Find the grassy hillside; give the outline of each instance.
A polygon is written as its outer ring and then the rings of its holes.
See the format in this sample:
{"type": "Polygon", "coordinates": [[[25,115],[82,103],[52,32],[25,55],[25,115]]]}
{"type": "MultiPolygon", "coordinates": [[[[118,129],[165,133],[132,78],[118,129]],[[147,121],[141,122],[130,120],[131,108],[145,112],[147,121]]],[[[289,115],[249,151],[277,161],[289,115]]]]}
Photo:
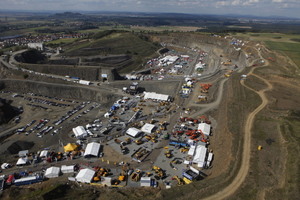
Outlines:
{"type": "Polygon", "coordinates": [[[299,68],[300,66],[300,43],[295,43],[281,42],[265,41],[266,44],[270,49],[278,51],[286,55],[292,59],[299,68]]]}
{"type": "Polygon", "coordinates": [[[146,36],[134,34],[130,32],[126,32],[106,31],[108,32],[98,33],[91,39],[87,39],[76,42],[69,45],[65,46],[65,56],[86,56],[124,54],[130,55],[133,59],[133,63],[125,69],[121,69],[121,72],[125,72],[129,71],[134,70],[148,58],[154,55],[159,46],[152,43],[146,36]]]}

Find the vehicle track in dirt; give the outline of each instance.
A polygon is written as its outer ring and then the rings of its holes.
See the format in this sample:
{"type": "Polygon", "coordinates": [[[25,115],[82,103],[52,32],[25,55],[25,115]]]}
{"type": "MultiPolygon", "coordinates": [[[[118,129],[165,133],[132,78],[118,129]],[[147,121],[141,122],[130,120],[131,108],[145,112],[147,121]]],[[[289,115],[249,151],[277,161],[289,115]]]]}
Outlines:
{"type": "MultiPolygon", "coordinates": [[[[212,195],[205,198],[203,199],[208,200],[224,199],[235,193],[236,192],[245,180],[246,177],[249,171],[250,166],[251,150],[251,130],[253,127],[254,120],[257,114],[263,109],[264,109],[269,102],[268,98],[267,98],[265,93],[270,90],[272,90],[273,86],[265,79],[262,77],[258,75],[253,73],[253,72],[255,68],[252,68],[247,75],[247,76],[251,75],[256,77],[262,80],[267,86],[267,87],[259,91],[257,91],[252,88],[248,86],[244,83],[244,80],[241,80],[241,84],[246,88],[254,92],[259,95],[262,101],[262,103],[253,111],[249,114],[247,118],[245,123],[244,134],[243,148],[241,166],[235,178],[234,179],[227,187],[220,191],[212,195]]],[[[267,66],[269,65],[269,61],[265,60],[265,64],[261,67],[267,66]]],[[[259,55],[262,60],[263,58],[261,54],[260,51],[258,51],[258,55],[259,55]]]]}

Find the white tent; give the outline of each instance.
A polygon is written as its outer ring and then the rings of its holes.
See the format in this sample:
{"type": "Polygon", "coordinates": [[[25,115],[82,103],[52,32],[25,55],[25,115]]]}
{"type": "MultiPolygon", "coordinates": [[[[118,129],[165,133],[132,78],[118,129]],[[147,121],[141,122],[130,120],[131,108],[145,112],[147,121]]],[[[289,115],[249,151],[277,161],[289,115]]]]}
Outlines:
{"type": "Polygon", "coordinates": [[[16,164],[17,166],[22,165],[26,165],[28,161],[28,157],[21,157],[23,158],[19,158],[16,164]]]}
{"type": "Polygon", "coordinates": [[[1,169],[6,169],[11,167],[10,164],[6,163],[4,163],[1,165],[1,169]]]}
{"type": "Polygon", "coordinates": [[[59,176],[60,172],[60,168],[58,167],[49,167],[51,168],[47,168],[45,172],[45,177],[50,178],[55,178],[59,176]]]}
{"type": "Polygon", "coordinates": [[[86,130],[85,130],[83,126],[77,126],[77,127],[72,129],[74,134],[75,134],[75,137],[78,138],[83,138],[87,136],[88,134],[86,130]]]}
{"type": "Polygon", "coordinates": [[[103,177],[102,176],[103,180],[101,183],[102,185],[111,186],[111,179],[113,178],[109,177],[103,177]]]}
{"type": "Polygon", "coordinates": [[[133,127],[134,128],[130,128],[126,131],[126,135],[127,134],[133,137],[137,137],[141,132],[142,131],[138,129],[133,127]]]}
{"type": "Polygon", "coordinates": [[[141,182],[141,186],[150,187],[151,185],[151,178],[149,177],[141,177],[140,184],[141,182]]]}
{"type": "Polygon", "coordinates": [[[141,132],[142,131],[146,133],[150,133],[148,134],[152,133],[153,129],[154,131],[155,125],[147,123],[141,128],[141,132]]]}
{"type": "Polygon", "coordinates": [[[48,150],[44,150],[42,151],[41,151],[39,156],[42,158],[44,157],[48,157],[48,150]]]}
{"type": "Polygon", "coordinates": [[[158,94],[154,92],[144,92],[144,98],[145,100],[149,99],[154,100],[164,101],[168,101],[169,99],[169,95],[159,94],[158,94]]]}
{"type": "Polygon", "coordinates": [[[66,173],[73,173],[74,171],[74,165],[66,166],[67,165],[62,165],[61,168],[61,172],[65,174],[66,173]]]}
{"type": "Polygon", "coordinates": [[[100,145],[101,147],[100,143],[92,142],[93,143],[89,143],[86,148],[84,154],[85,157],[93,156],[98,157],[100,149],[100,145]]]}
{"type": "Polygon", "coordinates": [[[76,179],[78,182],[87,183],[91,183],[91,182],[93,178],[95,173],[96,172],[90,169],[81,169],[83,170],[79,170],[81,171],[77,174],[76,179]]]}
{"type": "Polygon", "coordinates": [[[211,125],[204,123],[200,123],[198,126],[198,130],[201,130],[203,133],[204,134],[208,136],[210,135],[211,127],[211,125]]]}
{"type": "Polygon", "coordinates": [[[19,154],[18,152],[19,157],[26,157],[29,152],[28,150],[22,150],[24,151],[19,151],[19,154]]]}
{"type": "Polygon", "coordinates": [[[191,145],[189,151],[188,150],[188,155],[193,156],[195,152],[196,146],[195,145],[191,145]]]}
{"type": "Polygon", "coordinates": [[[198,165],[198,167],[204,167],[206,157],[207,149],[206,147],[199,145],[198,145],[196,149],[195,154],[193,159],[193,163],[199,164],[198,165]]]}

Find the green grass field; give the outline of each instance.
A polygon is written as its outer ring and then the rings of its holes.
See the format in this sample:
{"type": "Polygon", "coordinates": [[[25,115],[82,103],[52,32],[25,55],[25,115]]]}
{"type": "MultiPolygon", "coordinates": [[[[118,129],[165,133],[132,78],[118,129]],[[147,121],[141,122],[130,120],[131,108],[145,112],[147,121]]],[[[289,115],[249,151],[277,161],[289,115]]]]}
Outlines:
{"type": "Polygon", "coordinates": [[[78,39],[76,38],[61,38],[63,39],[54,40],[46,43],[46,45],[53,44],[68,44],[73,42],[78,39]]]}
{"type": "Polygon", "coordinates": [[[240,33],[236,34],[237,36],[244,37],[249,40],[256,41],[260,41],[265,42],[266,45],[269,49],[277,51],[287,56],[291,59],[292,59],[295,64],[299,67],[300,67],[300,35],[292,34],[272,33],[254,33],[248,32],[250,33],[240,33]]]}
{"type": "Polygon", "coordinates": [[[300,43],[295,43],[281,42],[265,41],[266,44],[268,48],[278,51],[291,58],[299,68],[300,66],[300,43]]]}

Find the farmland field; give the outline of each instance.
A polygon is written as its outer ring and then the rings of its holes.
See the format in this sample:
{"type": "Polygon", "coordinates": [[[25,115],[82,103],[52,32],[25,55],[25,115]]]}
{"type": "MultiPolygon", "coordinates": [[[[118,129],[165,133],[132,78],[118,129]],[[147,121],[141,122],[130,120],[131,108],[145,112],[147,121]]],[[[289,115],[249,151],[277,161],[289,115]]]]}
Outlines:
{"type": "Polygon", "coordinates": [[[267,46],[267,47],[273,50],[279,51],[280,52],[286,55],[292,59],[299,68],[300,66],[300,43],[295,43],[279,42],[267,41],[265,42],[267,46]]]}

